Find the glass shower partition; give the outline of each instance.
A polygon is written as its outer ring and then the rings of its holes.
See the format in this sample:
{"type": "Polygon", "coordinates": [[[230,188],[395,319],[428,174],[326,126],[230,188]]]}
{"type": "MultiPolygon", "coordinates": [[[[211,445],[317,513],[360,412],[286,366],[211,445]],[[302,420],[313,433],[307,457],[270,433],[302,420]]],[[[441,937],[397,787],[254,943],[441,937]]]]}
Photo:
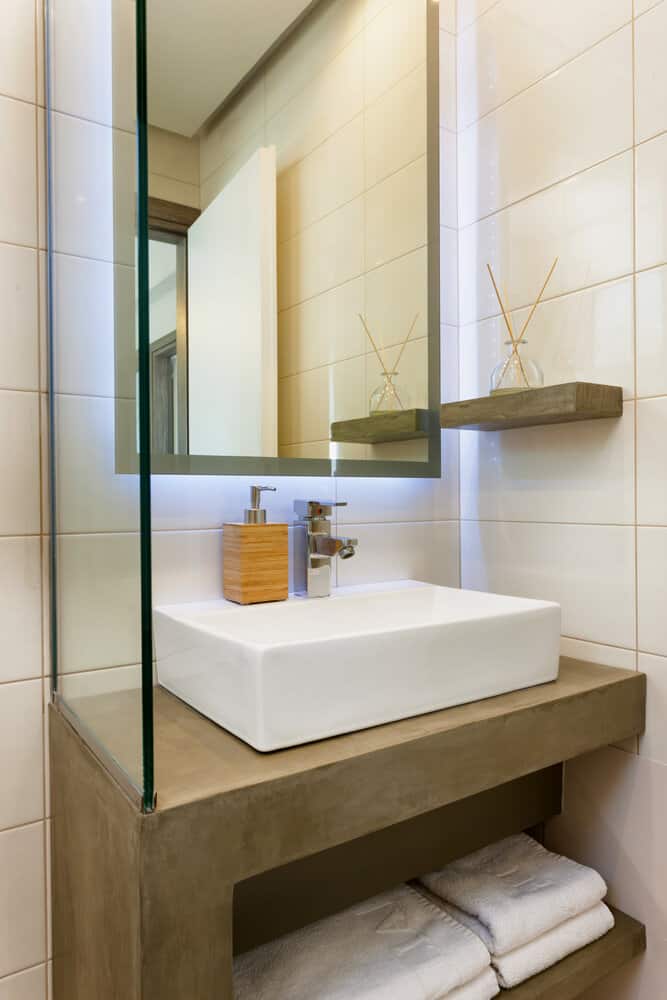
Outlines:
{"type": "Polygon", "coordinates": [[[50,435],[49,478],[51,502],[51,621],[52,681],[55,704],[144,810],[154,808],[152,619],[151,611],[149,377],[148,370],[148,235],[147,231],[145,94],[136,92],[137,67],[146,56],[141,32],[145,14],[143,1],[113,0],[102,5],[83,0],[47,0],[46,50],[48,349],[50,435]],[[128,450],[137,458],[131,469],[127,468],[128,450]],[[122,473],[116,457],[122,451],[125,461],[122,473]]]}

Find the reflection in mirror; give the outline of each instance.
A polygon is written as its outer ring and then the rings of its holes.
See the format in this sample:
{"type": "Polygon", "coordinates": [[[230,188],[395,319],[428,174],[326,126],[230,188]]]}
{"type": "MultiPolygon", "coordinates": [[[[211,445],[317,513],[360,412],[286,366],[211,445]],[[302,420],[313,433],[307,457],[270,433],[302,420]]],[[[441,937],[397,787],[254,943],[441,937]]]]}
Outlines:
{"type": "Polygon", "coordinates": [[[152,440],[160,471],[242,472],[254,470],[251,459],[260,459],[257,472],[432,475],[439,473],[439,437],[434,417],[439,402],[437,56],[437,6],[427,0],[275,0],[268,6],[260,0],[192,0],[187,4],[166,0],[148,7],[148,80],[152,440]]]}

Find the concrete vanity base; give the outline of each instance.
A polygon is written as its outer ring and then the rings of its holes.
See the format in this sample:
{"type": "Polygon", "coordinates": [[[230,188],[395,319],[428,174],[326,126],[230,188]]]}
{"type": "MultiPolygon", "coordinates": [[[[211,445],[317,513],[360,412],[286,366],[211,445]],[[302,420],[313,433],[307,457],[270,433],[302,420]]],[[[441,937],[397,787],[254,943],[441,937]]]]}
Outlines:
{"type": "MultiPolygon", "coordinates": [[[[563,659],[558,682],[270,755],[258,754],[163,691],[155,691],[157,811],[144,816],[60,712],[50,708],[53,821],[54,1000],[232,1000],[232,955],[308,923],[508,834],[537,825],[560,811],[562,760],[640,733],[644,725],[645,676],[563,659]]],[[[100,717],[123,725],[123,694],[104,697],[100,717]]]]}

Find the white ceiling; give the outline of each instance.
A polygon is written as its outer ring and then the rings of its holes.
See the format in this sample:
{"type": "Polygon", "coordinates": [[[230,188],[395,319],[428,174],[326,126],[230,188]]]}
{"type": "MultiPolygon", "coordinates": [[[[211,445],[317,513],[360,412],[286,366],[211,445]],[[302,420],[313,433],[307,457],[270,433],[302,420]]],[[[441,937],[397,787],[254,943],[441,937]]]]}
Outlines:
{"type": "Polygon", "coordinates": [[[151,124],[189,137],[194,134],[295,19],[310,5],[311,0],[153,0],[148,6],[148,116],[151,124]]]}

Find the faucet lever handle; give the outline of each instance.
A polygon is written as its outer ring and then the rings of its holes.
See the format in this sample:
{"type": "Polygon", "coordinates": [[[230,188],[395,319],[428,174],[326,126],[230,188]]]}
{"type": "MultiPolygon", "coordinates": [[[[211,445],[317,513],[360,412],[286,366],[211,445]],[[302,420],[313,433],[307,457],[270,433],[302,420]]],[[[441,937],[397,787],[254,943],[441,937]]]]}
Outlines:
{"type": "Polygon", "coordinates": [[[327,517],[331,515],[333,508],[346,506],[348,504],[344,501],[322,500],[313,499],[307,500],[300,499],[294,501],[294,512],[301,518],[327,517]]]}

